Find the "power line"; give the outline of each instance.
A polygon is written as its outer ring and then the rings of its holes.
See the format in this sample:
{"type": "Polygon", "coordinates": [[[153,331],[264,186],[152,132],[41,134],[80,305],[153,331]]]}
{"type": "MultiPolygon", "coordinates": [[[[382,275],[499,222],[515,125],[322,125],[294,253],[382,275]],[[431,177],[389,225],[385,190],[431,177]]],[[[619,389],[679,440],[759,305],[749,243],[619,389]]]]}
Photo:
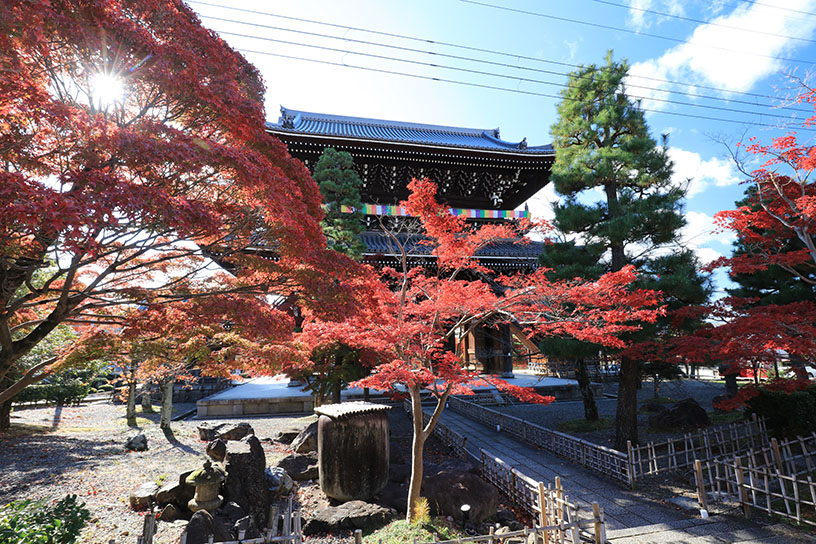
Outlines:
{"type": "MultiPolygon", "coordinates": [[[[567,88],[568,84],[547,81],[466,68],[426,62],[382,55],[360,52],[351,50],[318,45],[253,35],[216,30],[219,33],[229,35],[278,43],[347,54],[352,54],[382,60],[392,61],[450,70],[478,75],[482,75],[532,83],[567,88]]],[[[651,100],[657,102],[733,113],[753,115],[764,115],[768,117],[790,119],[785,116],[718,106],[699,104],[668,99],[654,98],[633,95],[629,97],[636,100],[651,100]]]]}
{"type": "Polygon", "coordinates": [[[774,5],[752,0],[736,0],[743,3],[745,3],[767,7],[773,9],[811,16],[816,16],[816,13],[810,12],[789,8],[774,5]]]}
{"type": "MultiPolygon", "coordinates": [[[[236,51],[244,53],[257,54],[287,59],[354,69],[378,73],[408,77],[418,79],[450,83],[478,88],[503,91],[526,95],[557,99],[562,99],[563,97],[551,94],[477,83],[396,71],[323,60],[248,49],[236,48],[236,51]]],[[[638,108],[643,112],[658,113],[689,118],[771,128],[779,129],[788,127],[773,124],[731,119],[712,117],[694,114],[638,108]]],[[[816,128],[803,127],[798,130],[809,132],[816,132],[816,128]]]]}
{"type": "Polygon", "coordinates": [[[589,0],[594,2],[644,13],[648,13],[670,18],[701,24],[723,28],[764,35],[809,43],[816,43],[814,39],[783,35],[759,30],[713,22],[703,20],[654,10],[650,9],[631,6],[607,0],[589,0]]]}
{"type": "MultiPolygon", "coordinates": [[[[211,3],[199,0],[188,0],[189,3],[199,4],[224,9],[319,25],[346,30],[356,31],[424,43],[501,56],[518,60],[524,60],[573,68],[581,68],[582,65],[528,56],[518,53],[500,51],[448,42],[415,37],[407,35],[374,30],[358,27],[272,13],[211,3]]],[[[743,91],[738,91],[700,84],[676,81],[654,77],[638,75],[629,77],[694,88],[766,99],[775,100],[776,97],[768,95],[743,91]]],[[[679,91],[671,91],[667,90],[663,92],[682,93],[679,91]]],[[[214,18],[214,17],[198,14],[203,17],[214,18]]],[[[443,54],[430,52],[428,54],[443,54]]]]}
{"type": "Polygon", "coordinates": [[[678,38],[649,33],[635,31],[629,29],[574,19],[514,8],[492,4],[475,0],[459,0],[462,2],[489,8],[539,17],[564,22],[605,29],[658,39],[701,47],[720,50],[732,53],[803,64],[816,65],[816,61],[810,61],[748,52],[721,47],[713,45],[699,44],[693,44],[689,41],[678,38]]]}
{"type": "MultiPolygon", "coordinates": [[[[281,31],[321,38],[325,38],[404,51],[473,62],[507,68],[559,76],[570,76],[567,73],[513,65],[505,63],[437,52],[365,40],[334,36],[283,27],[206,15],[201,15],[202,18],[218,21],[281,31]]],[[[728,99],[712,96],[634,84],[627,84],[631,88],[636,88],[665,93],[671,93],[729,103],[737,103],[757,107],[767,107],[811,114],[811,110],[789,106],[774,106],[736,99],[728,99]]],[[[257,36],[225,31],[221,33],[237,36],[312,47],[316,46],[257,36]]],[[[494,74],[488,74],[507,78],[552,85],[564,86],[566,85],[513,76],[494,74]]],[[[655,101],[700,107],[706,106],[696,104],[665,99],[653,98],[655,101]]],[[[325,47],[325,49],[347,53],[371,56],[377,55],[325,47]]],[[[406,60],[387,57],[380,57],[390,60],[397,60],[403,62],[412,62],[406,60]]],[[[715,109],[723,109],[723,111],[740,111],[714,106],[710,106],[715,109]]],[[[458,68],[446,67],[450,69],[462,70],[458,68]]],[[[761,115],[759,112],[750,112],[761,115]]],[[[780,117],[779,115],[765,114],[780,117]]]]}

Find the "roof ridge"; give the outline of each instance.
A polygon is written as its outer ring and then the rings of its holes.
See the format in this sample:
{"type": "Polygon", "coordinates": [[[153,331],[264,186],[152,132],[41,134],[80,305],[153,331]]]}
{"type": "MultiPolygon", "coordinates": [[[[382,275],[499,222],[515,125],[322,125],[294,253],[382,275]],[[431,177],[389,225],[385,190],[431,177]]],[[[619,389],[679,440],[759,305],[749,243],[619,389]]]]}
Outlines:
{"type": "Polygon", "coordinates": [[[413,128],[442,133],[450,133],[464,135],[480,136],[486,134],[496,133],[499,129],[486,129],[449,126],[391,120],[369,118],[320,113],[316,112],[309,112],[287,108],[281,106],[282,117],[287,113],[293,117],[299,116],[303,119],[324,120],[330,120],[349,124],[360,125],[386,127],[413,128]]]}

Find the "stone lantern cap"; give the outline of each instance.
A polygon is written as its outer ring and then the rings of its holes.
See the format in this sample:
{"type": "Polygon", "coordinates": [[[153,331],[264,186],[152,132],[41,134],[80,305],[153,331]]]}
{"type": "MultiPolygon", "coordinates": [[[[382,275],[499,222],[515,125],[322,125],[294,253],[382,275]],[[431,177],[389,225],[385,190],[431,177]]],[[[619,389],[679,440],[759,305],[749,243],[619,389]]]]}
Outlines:
{"type": "Polygon", "coordinates": [[[390,410],[391,406],[360,401],[337,404],[324,405],[314,409],[314,412],[319,415],[324,415],[333,419],[347,418],[358,415],[381,412],[390,410]]]}
{"type": "Polygon", "coordinates": [[[213,466],[211,462],[208,460],[204,462],[204,467],[193,472],[186,478],[185,483],[193,485],[197,485],[209,483],[222,483],[226,478],[226,474],[224,470],[217,466],[213,466]]]}

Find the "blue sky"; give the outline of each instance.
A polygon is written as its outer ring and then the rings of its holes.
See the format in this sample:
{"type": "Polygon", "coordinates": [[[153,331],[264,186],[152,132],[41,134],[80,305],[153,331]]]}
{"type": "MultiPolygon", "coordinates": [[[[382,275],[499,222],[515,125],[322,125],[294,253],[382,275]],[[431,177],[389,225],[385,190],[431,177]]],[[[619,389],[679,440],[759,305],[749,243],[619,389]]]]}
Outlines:
{"type": "MultiPolygon", "coordinates": [[[[628,93],[641,98],[653,136],[668,134],[677,183],[689,183],[684,240],[705,261],[730,253],[731,236],[713,231],[712,214],[732,207],[745,189],[722,141],[733,143],[754,135],[764,140],[785,133],[785,125],[807,113],[778,108],[785,98],[794,97],[797,86],[790,76],[804,78],[816,64],[816,0],[574,0],[570,2],[506,0],[323,1],[206,0],[189,2],[208,27],[217,31],[261,71],[267,86],[267,118],[277,120],[280,105],[308,111],[475,128],[501,128],[502,139],[538,145],[551,142],[550,128],[556,120],[557,94],[575,64],[601,63],[607,50],[613,49],[615,59],[627,58],[632,66],[628,93]],[[296,19],[324,22],[331,26],[296,19]],[[430,79],[454,80],[465,84],[430,79]]],[[[532,211],[548,218],[557,195],[548,187],[530,202],[532,211]]],[[[725,285],[722,274],[718,274],[719,286],[725,285]]]]}

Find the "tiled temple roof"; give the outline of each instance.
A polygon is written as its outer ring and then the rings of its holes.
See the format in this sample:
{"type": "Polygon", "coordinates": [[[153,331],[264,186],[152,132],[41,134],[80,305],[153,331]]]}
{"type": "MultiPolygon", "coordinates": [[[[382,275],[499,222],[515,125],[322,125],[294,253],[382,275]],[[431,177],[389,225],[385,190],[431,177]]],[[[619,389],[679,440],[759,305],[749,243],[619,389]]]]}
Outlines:
{"type": "Polygon", "coordinates": [[[278,123],[267,123],[267,129],[276,132],[387,142],[493,151],[530,155],[553,156],[554,151],[551,145],[535,146],[527,146],[526,138],[520,142],[508,142],[500,139],[498,128],[486,130],[432,125],[323,114],[299,111],[281,107],[281,116],[278,123]]]}
{"type": "MultiPolygon", "coordinates": [[[[544,243],[531,241],[524,243],[518,243],[512,239],[491,244],[477,251],[477,257],[487,259],[515,259],[526,262],[535,261],[542,252],[544,243]]],[[[362,240],[366,247],[365,253],[371,255],[382,255],[389,256],[398,254],[398,249],[392,239],[383,232],[367,231],[361,235],[362,240]]],[[[409,256],[420,257],[430,257],[434,247],[423,242],[427,238],[417,235],[397,234],[401,244],[405,246],[409,256]]]]}

